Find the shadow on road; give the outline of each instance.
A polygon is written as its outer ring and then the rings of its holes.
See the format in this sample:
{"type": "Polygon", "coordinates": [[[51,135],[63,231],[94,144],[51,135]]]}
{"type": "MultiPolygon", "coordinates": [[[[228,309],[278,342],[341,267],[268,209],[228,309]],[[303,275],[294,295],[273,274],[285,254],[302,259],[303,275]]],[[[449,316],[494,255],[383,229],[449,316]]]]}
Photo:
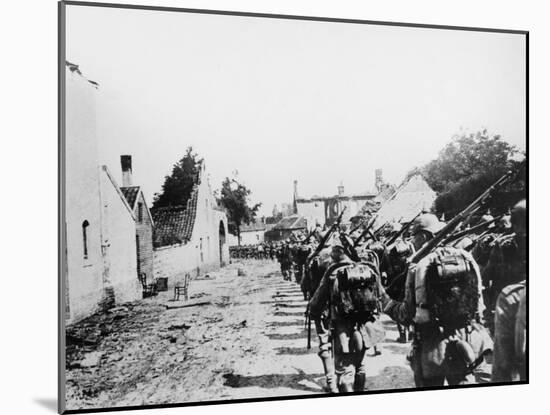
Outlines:
{"type": "Polygon", "coordinates": [[[244,376],[232,374],[231,373],[222,375],[225,379],[224,385],[235,388],[250,387],[259,387],[271,389],[284,387],[302,391],[322,393],[322,386],[316,380],[320,378],[324,378],[324,374],[315,374],[311,375],[301,374],[288,374],[284,375],[280,374],[274,374],[255,376],[244,376]],[[303,384],[306,381],[318,385],[318,388],[313,387],[303,384]]]}
{"type": "Polygon", "coordinates": [[[299,331],[301,332],[286,334],[275,333],[271,334],[266,334],[267,337],[271,340],[298,340],[303,339],[305,342],[307,332],[304,330],[299,331]]]}
{"type": "Polygon", "coordinates": [[[367,390],[388,390],[397,389],[412,388],[414,384],[412,371],[410,368],[401,366],[387,366],[378,374],[374,376],[369,376],[366,380],[367,390]]]}
{"type": "Polygon", "coordinates": [[[313,349],[308,349],[305,347],[278,347],[273,349],[279,354],[277,355],[305,355],[313,353],[315,353],[313,349]]]}
{"type": "Polygon", "coordinates": [[[272,322],[267,325],[268,328],[287,327],[289,327],[304,326],[305,322],[303,318],[299,320],[293,320],[278,322],[272,322]]]}
{"type": "Polygon", "coordinates": [[[277,311],[273,313],[273,315],[278,317],[293,316],[298,316],[303,317],[304,315],[304,311],[302,310],[300,311],[277,311]]]}
{"type": "Polygon", "coordinates": [[[285,308],[300,308],[304,310],[305,312],[306,306],[303,301],[301,304],[292,304],[276,302],[275,304],[274,302],[274,307],[285,308]]]}
{"type": "Polygon", "coordinates": [[[387,344],[383,346],[384,350],[387,350],[394,354],[405,355],[407,354],[410,347],[408,344],[387,344]]]}
{"type": "Polygon", "coordinates": [[[307,305],[307,303],[303,300],[291,300],[281,299],[277,298],[279,299],[273,300],[260,301],[259,304],[266,305],[264,304],[271,305],[276,305],[282,303],[280,302],[290,303],[294,303],[298,306],[299,305],[295,303],[301,303],[299,304],[305,309],[307,305]]]}

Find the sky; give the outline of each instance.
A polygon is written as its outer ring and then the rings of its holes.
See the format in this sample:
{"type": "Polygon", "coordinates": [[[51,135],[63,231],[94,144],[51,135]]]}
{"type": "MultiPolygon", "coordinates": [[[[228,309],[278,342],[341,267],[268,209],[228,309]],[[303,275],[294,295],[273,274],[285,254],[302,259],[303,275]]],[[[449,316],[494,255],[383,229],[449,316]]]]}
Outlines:
{"type": "Polygon", "coordinates": [[[239,179],[251,189],[253,202],[262,202],[261,215],[270,215],[274,204],[290,203],[295,179],[300,197],[336,194],[338,185],[342,182],[348,195],[374,190],[374,169],[382,168],[385,181],[398,185],[410,169],[432,160],[456,133],[485,129],[523,150],[526,146],[525,119],[525,39],[523,35],[354,24],[89,7],[71,5],[67,7],[66,60],[79,65],[84,76],[99,83],[97,98],[97,118],[101,160],[120,181],[120,154],[132,154],[134,184],[141,185],[149,204],[160,189],[165,177],[190,145],[204,158],[213,189],[219,188],[223,179],[237,170],[239,179]]]}

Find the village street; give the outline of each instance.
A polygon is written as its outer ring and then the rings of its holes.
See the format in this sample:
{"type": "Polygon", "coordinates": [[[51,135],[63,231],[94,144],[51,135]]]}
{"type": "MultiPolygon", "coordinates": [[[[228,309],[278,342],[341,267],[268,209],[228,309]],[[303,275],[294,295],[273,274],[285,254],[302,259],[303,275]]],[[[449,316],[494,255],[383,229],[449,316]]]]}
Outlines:
{"type": "MultiPolygon", "coordinates": [[[[68,409],[174,403],[323,393],[324,377],[321,362],[317,355],[317,339],[312,328],[312,348],[307,350],[304,314],[306,305],[298,286],[293,282],[283,281],[276,261],[249,261],[234,263],[202,279],[191,281],[189,301],[172,301],[173,292],[161,292],[158,297],[141,300],[90,318],[68,329],[67,395],[68,409]],[[246,275],[238,276],[239,267],[246,275]]],[[[369,357],[368,366],[368,386],[370,390],[414,387],[412,375],[405,358],[409,345],[396,342],[398,334],[393,322],[383,315],[387,338],[380,348],[382,355],[369,357]]]]}

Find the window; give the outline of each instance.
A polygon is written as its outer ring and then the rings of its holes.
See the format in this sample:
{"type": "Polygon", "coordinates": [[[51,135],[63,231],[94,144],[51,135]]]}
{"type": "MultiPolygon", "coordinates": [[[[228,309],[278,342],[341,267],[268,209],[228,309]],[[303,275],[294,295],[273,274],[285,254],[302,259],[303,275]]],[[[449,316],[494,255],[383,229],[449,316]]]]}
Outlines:
{"type": "Polygon", "coordinates": [[[200,257],[201,263],[204,262],[203,249],[203,240],[204,239],[200,238],[200,257]]]}
{"type": "Polygon", "coordinates": [[[138,222],[140,222],[140,224],[143,220],[143,205],[140,201],[138,204],[138,222]]]}
{"type": "Polygon", "coordinates": [[[88,259],[88,231],[89,223],[86,219],[82,224],[82,228],[83,246],[83,255],[84,259],[88,259]]]}

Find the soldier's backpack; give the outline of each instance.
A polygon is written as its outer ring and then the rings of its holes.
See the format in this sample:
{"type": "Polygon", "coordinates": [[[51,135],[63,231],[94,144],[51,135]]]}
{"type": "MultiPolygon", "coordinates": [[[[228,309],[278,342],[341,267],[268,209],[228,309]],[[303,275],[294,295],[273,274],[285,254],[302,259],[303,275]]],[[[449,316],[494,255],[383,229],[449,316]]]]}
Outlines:
{"type": "Polygon", "coordinates": [[[373,264],[362,262],[347,264],[334,271],[331,300],[338,317],[345,319],[349,318],[359,321],[366,321],[372,318],[379,311],[378,298],[377,271],[373,264]]]}
{"type": "Polygon", "coordinates": [[[446,331],[450,331],[466,327],[477,317],[480,293],[479,273],[474,262],[468,254],[461,250],[450,248],[439,248],[426,259],[430,262],[425,267],[420,262],[415,277],[417,312],[415,319],[416,323],[434,322],[446,331]]]}

